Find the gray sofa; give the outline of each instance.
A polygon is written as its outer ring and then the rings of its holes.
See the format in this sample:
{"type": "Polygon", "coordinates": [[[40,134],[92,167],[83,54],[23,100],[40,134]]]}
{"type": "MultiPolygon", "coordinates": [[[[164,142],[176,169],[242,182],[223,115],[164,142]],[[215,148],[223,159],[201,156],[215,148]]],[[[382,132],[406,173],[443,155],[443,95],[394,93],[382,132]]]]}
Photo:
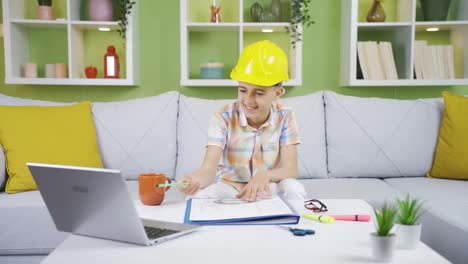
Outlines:
{"type": "MultiPolygon", "coordinates": [[[[298,146],[300,180],[304,183],[309,197],[320,198],[359,198],[367,201],[374,206],[381,206],[385,201],[394,202],[396,198],[408,193],[423,200],[425,212],[422,217],[422,240],[431,247],[454,263],[466,263],[468,259],[468,225],[466,221],[468,204],[468,181],[428,178],[423,175],[430,169],[437,141],[438,129],[443,110],[443,99],[399,100],[345,96],[326,91],[297,97],[281,99],[282,103],[294,107],[302,143],[298,146]]],[[[232,100],[210,100],[187,97],[174,91],[151,97],[118,102],[93,103],[93,113],[100,150],[105,167],[121,170],[127,181],[129,192],[138,200],[136,176],[144,172],[162,172],[176,179],[198,167],[202,160],[209,118],[215,109],[232,100]]],[[[32,191],[12,195],[0,192],[0,263],[37,263],[58,245],[68,235],[56,230],[38,191],[32,191]]],[[[0,105],[56,105],[60,103],[23,99],[0,95],[0,105]]],[[[173,199],[184,199],[174,189],[167,194],[173,199]]],[[[0,172],[4,171],[4,158],[0,152],[0,172]]]]}

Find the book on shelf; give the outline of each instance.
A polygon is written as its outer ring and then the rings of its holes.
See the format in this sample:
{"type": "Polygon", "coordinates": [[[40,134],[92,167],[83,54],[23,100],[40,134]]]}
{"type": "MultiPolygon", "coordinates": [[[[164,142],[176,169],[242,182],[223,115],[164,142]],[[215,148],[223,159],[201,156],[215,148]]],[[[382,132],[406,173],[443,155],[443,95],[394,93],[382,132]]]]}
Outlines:
{"type": "Polygon", "coordinates": [[[366,80],[393,80],[398,79],[398,75],[395,62],[391,43],[389,42],[365,41],[360,41],[357,43],[358,63],[357,67],[361,67],[363,78],[366,80]]]}
{"type": "Polygon", "coordinates": [[[453,79],[455,78],[454,74],[453,45],[427,45],[427,41],[415,41],[414,49],[414,67],[416,75],[416,79],[453,79]]]}
{"type": "Polygon", "coordinates": [[[414,67],[416,75],[416,79],[424,79],[423,71],[424,61],[424,48],[427,44],[427,42],[425,41],[415,41],[414,46],[414,67]]]}
{"type": "Polygon", "coordinates": [[[398,79],[398,76],[394,59],[392,48],[392,46],[390,42],[381,42],[378,44],[379,50],[379,52],[381,60],[380,60],[383,67],[383,72],[386,80],[394,80],[398,79]]]}
{"type": "Polygon", "coordinates": [[[453,46],[451,45],[446,45],[445,47],[445,51],[447,60],[448,74],[448,78],[451,79],[455,79],[454,60],[454,55],[453,46]]]}
{"type": "Polygon", "coordinates": [[[246,202],[242,200],[233,198],[221,199],[197,198],[190,198],[187,202],[184,222],[189,224],[208,225],[261,225],[284,224],[297,224],[299,220],[300,216],[290,207],[288,203],[279,196],[275,195],[271,198],[255,202],[246,202]]]}
{"type": "Polygon", "coordinates": [[[357,66],[361,68],[363,79],[367,80],[371,79],[370,74],[368,69],[369,65],[368,61],[367,54],[365,51],[365,46],[364,48],[365,43],[363,42],[358,42],[357,45],[358,60],[358,64],[357,66]]]}
{"type": "Polygon", "coordinates": [[[361,63],[359,59],[359,56],[356,56],[357,66],[356,79],[362,79],[360,80],[364,79],[363,72],[362,73],[361,63]]]}

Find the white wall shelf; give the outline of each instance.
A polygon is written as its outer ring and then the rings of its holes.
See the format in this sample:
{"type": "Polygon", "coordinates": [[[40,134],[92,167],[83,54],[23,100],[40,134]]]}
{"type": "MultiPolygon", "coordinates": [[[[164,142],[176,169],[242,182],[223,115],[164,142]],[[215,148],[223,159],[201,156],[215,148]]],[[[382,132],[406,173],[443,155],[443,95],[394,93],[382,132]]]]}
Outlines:
{"type": "Polygon", "coordinates": [[[363,19],[366,15],[358,12],[369,11],[370,5],[366,10],[363,6],[371,1],[355,0],[342,0],[341,4],[342,14],[341,27],[340,82],[341,86],[439,86],[468,85],[468,0],[451,1],[458,6],[452,6],[448,21],[424,21],[418,15],[417,6],[420,0],[400,0],[384,2],[384,11],[386,3],[395,5],[396,14],[395,21],[388,21],[376,23],[367,22],[363,19]],[[399,80],[380,80],[358,79],[357,74],[358,59],[357,44],[361,41],[387,41],[391,42],[399,80]],[[415,41],[426,40],[428,45],[453,45],[453,51],[455,78],[447,79],[434,78],[426,79],[416,79],[415,74],[415,41]],[[433,33],[425,30],[430,27],[436,27],[440,30],[433,33]]]}
{"type": "MultiPolygon", "coordinates": [[[[101,27],[106,27],[113,31],[112,34],[119,35],[116,31],[119,27],[118,21],[88,21],[82,19],[80,10],[85,0],[66,0],[66,16],[52,20],[41,20],[31,17],[30,11],[38,1],[22,0],[2,0],[3,7],[5,62],[5,83],[10,84],[60,85],[64,85],[131,86],[138,85],[140,81],[139,74],[139,23],[138,19],[139,7],[139,0],[132,8],[131,13],[128,17],[128,23],[125,40],[120,39],[116,46],[118,55],[121,59],[121,75],[119,79],[107,79],[101,78],[87,79],[84,74],[84,70],[87,65],[86,58],[86,53],[93,49],[90,44],[93,40],[87,39],[89,31],[96,31],[101,27]],[[38,78],[25,78],[22,68],[25,63],[32,62],[30,56],[31,50],[34,46],[30,36],[38,33],[39,30],[62,32],[66,43],[60,43],[67,52],[63,56],[68,69],[67,78],[45,78],[43,74],[39,73],[38,78]]],[[[106,51],[100,49],[101,58],[106,51]]],[[[42,48],[47,52],[47,47],[42,48]]],[[[104,69],[101,67],[101,74],[104,69]]]]}
{"type": "MultiPolygon", "coordinates": [[[[206,22],[209,18],[211,0],[180,0],[180,52],[181,56],[180,85],[185,86],[226,86],[237,87],[237,82],[229,79],[229,74],[243,48],[252,42],[263,39],[271,40],[283,48],[289,59],[289,70],[290,80],[283,86],[302,86],[302,41],[296,43],[294,49],[285,29],[289,24],[285,15],[282,15],[281,22],[271,22],[267,23],[251,22],[250,13],[250,5],[256,1],[244,0],[218,1],[222,7],[221,15],[222,19],[227,12],[232,12],[231,16],[226,15],[227,19],[220,23],[214,23],[206,22]],[[224,63],[224,79],[201,79],[200,65],[214,60],[224,63]],[[220,40],[226,37],[233,40],[235,48],[227,51],[220,40]],[[264,29],[273,30],[274,33],[263,33],[264,29]],[[227,52],[231,55],[237,50],[236,56],[224,56],[227,52]],[[207,49],[213,50],[212,54],[205,54],[207,49]],[[206,8],[199,8],[201,6],[206,8]]],[[[283,8],[290,5],[290,0],[281,0],[281,7],[283,8]]],[[[303,28],[299,27],[299,33],[303,28]]]]}

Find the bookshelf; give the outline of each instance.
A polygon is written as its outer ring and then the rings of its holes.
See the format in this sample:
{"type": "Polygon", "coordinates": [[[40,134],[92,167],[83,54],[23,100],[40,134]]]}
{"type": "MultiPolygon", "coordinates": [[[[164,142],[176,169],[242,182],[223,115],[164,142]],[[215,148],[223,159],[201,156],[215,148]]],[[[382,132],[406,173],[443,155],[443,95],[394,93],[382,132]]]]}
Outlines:
{"type": "MultiPolygon", "coordinates": [[[[84,13],[87,11],[88,0],[69,0],[53,1],[54,20],[37,20],[34,11],[37,4],[36,0],[2,0],[3,8],[4,45],[5,57],[5,83],[10,84],[58,85],[82,85],[103,86],[108,85],[117,86],[121,85],[128,86],[134,86],[139,84],[139,67],[138,0],[134,5],[128,18],[128,23],[125,41],[115,32],[119,28],[118,21],[90,21],[84,13]],[[103,58],[108,45],[115,45],[119,57],[120,71],[120,79],[103,79],[104,66],[103,58]],[[45,78],[45,64],[65,63],[67,67],[67,78],[45,78]],[[37,63],[38,78],[24,78],[23,67],[28,62],[37,63]],[[84,71],[89,64],[98,68],[98,78],[90,79],[86,78],[84,71]],[[110,31],[98,31],[102,28],[110,29],[110,31]]],[[[118,10],[114,9],[114,18],[118,10]]]]}
{"type": "MultiPolygon", "coordinates": [[[[367,12],[371,6],[373,0],[341,0],[341,7],[342,12],[341,31],[340,64],[340,86],[423,86],[468,85],[468,0],[453,1],[448,13],[447,20],[443,21],[424,21],[419,0],[388,0],[383,2],[383,7],[387,15],[385,22],[366,22],[367,12]],[[396,80],[357,79],[358,59],[358,42],[390,42],[392,46],[393,56],[398,76],[396,80]],[[446,76],[415,76],[415,59],[420,58],[416,54],[418,41],[425,41],[428,46],[451,46],[453,50],[453,61],[454,77],[450,78],[446,76]],[[427,28],[438,28],[437,32],[428,32],[427,28]]],[[[369,66],[375,67],[375,63],[369,66]]]]}
{"type": "MultiPolygon", "coordinates": [[[[264,7],[270,4],[272,0],[239,0],[225,1],[215,0],[221,7],[221,16],[222,22],[218,23],[208,22],[210,17],[210,7],[213,0],[180,0],[180,85],[185,86],[212,86],[216,87],[223,86],[237,87],[237,82],[229,78],[230,72],[237,62],[238,57],[245,46],[257,41],[267,39],[273,41],[281,47],[289,58],[289,70],[290,80],[283,85],[288,86],[297,86],[302,85],[302,41],[296,43],[295,49],[292,45],[289,36],[284,28],[289,25],[290,11],[290,0],[281,0],[281,18],[279,22],[253,22],[250,13],[250,8],[253,3],[258,2],[264,7]],[[202,79],[200,72],[200,65],[208,62],[220,62],[224,64],[223,79],[202,79]]],[[[302,33],[302,28],[298,29],[302,33]]]]}

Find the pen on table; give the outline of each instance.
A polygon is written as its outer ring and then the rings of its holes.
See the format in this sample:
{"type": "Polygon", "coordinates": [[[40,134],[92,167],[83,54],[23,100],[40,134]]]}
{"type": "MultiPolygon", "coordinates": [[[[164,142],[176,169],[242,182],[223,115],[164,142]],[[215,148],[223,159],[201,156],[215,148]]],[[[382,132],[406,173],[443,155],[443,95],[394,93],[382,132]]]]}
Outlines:
{"type": "Polygon", "coordinates": [[[370,215],[354,214],[352,215],[328,215],[331,217],[335,218],[335,220],[348,221],[361,221],[366,222],[370,221],[371,217],[370,215]]]}
{"type": "Polygon", "coordinates": [[[185,186],[189,185],[189,182],[172,182],[174,183],[170,183],[158,184],[157,187],[166,187],[181,186],[185,186]]]}
{"type": "Polygon", "coordinates": [[[336,219],[332,217],[327,215],[314,214],[310,213],[304,213],[306,214],[302,214],[302,218],[303,217],[307,219],[316,221],[329,224],[334,222],[335,220],[336,219]]]}

